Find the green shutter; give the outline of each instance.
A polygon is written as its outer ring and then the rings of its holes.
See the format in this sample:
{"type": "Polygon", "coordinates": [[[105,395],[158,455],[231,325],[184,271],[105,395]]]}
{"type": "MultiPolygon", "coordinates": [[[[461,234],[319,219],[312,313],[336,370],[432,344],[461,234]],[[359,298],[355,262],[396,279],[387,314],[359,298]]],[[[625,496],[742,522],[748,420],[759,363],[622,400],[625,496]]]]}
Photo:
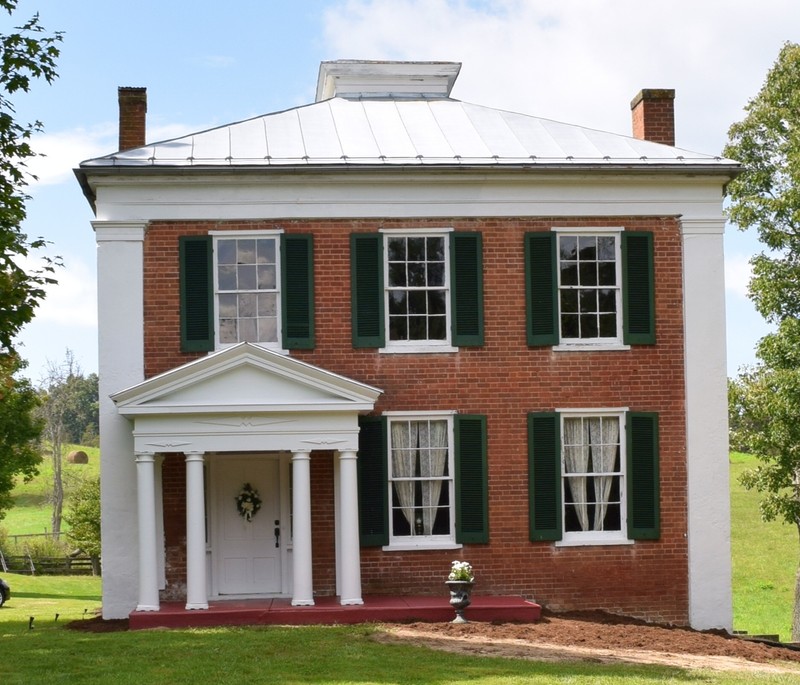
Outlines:
{"type": "Polygon", "coordinates": [[[628,537],[635,540],[660,538],[660,530],[658,420],[657,414],[631,412],[626,415],[627,441],[627,497],[628,537]]]}
{"type": "Polygon", "coordinates": [[[208,351],[214,349],[213,296],[212,246],[212,236],[184,236],[179,238],[179,263],[180,321],[181,350],[185,352],[208,351]]]}
{"type": "Polygon", "coordinates": [[[458,232],[451,235],[450,246],[452,288],[451,297],[452,344],[456,346],[482,346],[484,341],[482,252],[482,235],[476,232],[462,233],[458,232]]]}
{"type": "Polygon", "coordinates": [[[653,234],[648,232],[622,232],[623,292],[623,321],[624,329],[623,340],[625,344],[655,344],[654,264],[653,249],[653,234]]]}
{"type": "Polygon", "coordinates": [[[486,425],[486,417],[478,415],[455,415],[455,474],[456,496],[456,541],[460,543],[485,543],[489,542],[488,517],[488,487],[486,425]]]}
{"type": "Polygon", "coordinates": [[[389,540],[388,515],[388,475],[386,418],[382,417],[359,416],[359,423],[358,482],[360,542],[362,546],[380,546],[387,545],[389,540]]]}
{"type": "Polygon", "coordinates": [[[313,261],[313,235],[292,235],[282,234],[281,239],[281,285],[282,307],[282,328],[283,346],[287,349],[312,349],[314,345],[314,284],[313,261]]]}
{"type": "Polygon", "coordinates": [[[525,256],[527,331],[528,346],[546,346],[559,344],[557,293],[557,275],[556,236],[549,232],[526,233],[524,242],[525,256]]]}
{"type": "Polygon", "coordinates": [[[359,348],[379,348],[384,346],[383,248],[383,235],[376,233],[368,234],[351,234],[351,256],[352,338],[353,346],[359,348]]]}
{"type": "Polygon", "coordinates": [[[553,541],[562,539],[562,523],[561,498],[562,488],[560,430],[559,417],[557,413],[530,413],[528,417],[529,487],[529,533],[531,541],[553,541]]]}

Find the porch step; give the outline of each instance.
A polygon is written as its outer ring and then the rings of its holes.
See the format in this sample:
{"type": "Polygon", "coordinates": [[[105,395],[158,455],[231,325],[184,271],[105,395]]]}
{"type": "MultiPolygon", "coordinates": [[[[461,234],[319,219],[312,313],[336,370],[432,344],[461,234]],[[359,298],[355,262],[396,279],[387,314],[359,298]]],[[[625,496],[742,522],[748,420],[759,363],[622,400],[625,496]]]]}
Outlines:
{"type": "MultiPolygon", "coordinates": [[[[183,603],[163,602],[158,612],[133,611],[129,617],[130,629],[204,627],[232,625],[312,625],[351,624],[373,622],[447,622],[455,618],[455,614],[446,597],[410,596],[399,597],[379,596],[366,596],[363,605],[341,606],[336,597],[317,597],[315,606],[293,607],[289,599],[264,599],[211,601],[208,610],[186,610],[183,603]]],[[[537,621],[541,613],[540,606],[521,597],[507,596],[476,596],[465,612],[465,616],[469,621],[490,622],[517,622],[528,623],[537,621]]]]}

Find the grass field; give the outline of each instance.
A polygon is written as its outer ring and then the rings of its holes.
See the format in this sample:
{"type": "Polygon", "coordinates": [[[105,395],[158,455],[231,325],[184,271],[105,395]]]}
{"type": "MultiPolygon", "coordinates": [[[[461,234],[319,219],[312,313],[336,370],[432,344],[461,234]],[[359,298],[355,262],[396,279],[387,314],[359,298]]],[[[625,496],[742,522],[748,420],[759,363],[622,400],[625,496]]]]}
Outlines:
{"type": "MultiPolygon", "coordinates": [[[[51,528],[51,516],[52,510],[51,501],[53,470],[51,458],[47,455],[41,464],[39,475],[28,483],[24,483],[19,479],[13,493],[15,507],[9,511],[0,524],[9,534],[20,535],[49,532],[51,528]]],[[[75,489],[82,479],[98,475],[100,467],[99,448],[65,445],[65,455],[76,448],[85,451],[89,458],[89,463],[84,465],[67,463],[65,458],[62,472],[66,497],[75,489]]],[[[62,529],[66,530],[68,526],[64,525],[62,529]]]]}
{"type": "Polygon", "coordinates": [[[734,452],[731,456],[731,521],[734,628],[753,634],[778,634],[782,640],[790,640],[795,575],[798,562],[798,531],[792,526],[778,522],[765,523],[761,519],[758,508],[759,493],[745,490],[737,481],[743,470],[757,466],[757,458],[734,452]]]}
{"type": "Polygon", "coordinates": [[[161,685],[211,683],[215,685],[303,685],[317,683],[328,685],[416,684],[451,685],[468,682],[477,685],[615,685],[645,685],[691,683],[710,685],[789,684],[794,676],[728,672],[690,671],[664,666],[627,666],[592,663],[550,663],[454,654],[406,645],[383,644],[372,639],[373,626],[323,627],[266,627],[96,633],[65,630],[65,622],[85,620],[99,604],[100,579],[79,577],[74,578],[13,576],[14,598],[0,610],[0,684],[23,685],[47,683],[130,685],[153,682],[161,685]]]}

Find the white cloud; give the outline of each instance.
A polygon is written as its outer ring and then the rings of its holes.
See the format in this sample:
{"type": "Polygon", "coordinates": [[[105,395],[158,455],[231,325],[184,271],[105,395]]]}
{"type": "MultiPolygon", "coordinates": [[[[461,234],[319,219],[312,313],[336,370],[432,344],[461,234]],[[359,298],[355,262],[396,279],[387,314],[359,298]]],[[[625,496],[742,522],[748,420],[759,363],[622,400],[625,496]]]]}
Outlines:
{"type": "Polygon", "coordinates": [[[748,298],[748,287],[752,274],[752,268],[750,264],[750,257],[746,255],[737,254],[733,255],[726,255],[725,262],[725,276],[726,290],[730,293],[743,298],[748,298]]]}

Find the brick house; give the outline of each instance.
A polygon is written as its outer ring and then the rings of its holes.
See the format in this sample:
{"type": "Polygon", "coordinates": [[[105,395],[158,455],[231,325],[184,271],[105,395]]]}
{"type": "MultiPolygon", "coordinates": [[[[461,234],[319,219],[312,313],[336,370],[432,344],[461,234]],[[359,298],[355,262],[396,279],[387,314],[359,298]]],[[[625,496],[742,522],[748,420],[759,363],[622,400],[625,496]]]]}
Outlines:
{"type": "Polygon", "coordinates": [[[460,102],[449,97],[459,63],[334,61],[321,64],[316,102],[172,140],[146,144],[144,88],[120,88],[120,151],[81,163],[75,174],[96,214],[99,291],[104,617],[117,619],[176,598],[201,612],[212,598],[288,597],[300,608],[327,594],[356,605],[367,595],[439,593],[452,558],[468,559],[477,570],[481,593],[522,595],[554,609],[597,608],[702,628],[731,626],[722,195],[737,163],[674,147],[673,90],[643,90],[632,103],[633,138],[460,102]],[[248,485],[261,506],[249,522],[237,498],[248,485]]]}

